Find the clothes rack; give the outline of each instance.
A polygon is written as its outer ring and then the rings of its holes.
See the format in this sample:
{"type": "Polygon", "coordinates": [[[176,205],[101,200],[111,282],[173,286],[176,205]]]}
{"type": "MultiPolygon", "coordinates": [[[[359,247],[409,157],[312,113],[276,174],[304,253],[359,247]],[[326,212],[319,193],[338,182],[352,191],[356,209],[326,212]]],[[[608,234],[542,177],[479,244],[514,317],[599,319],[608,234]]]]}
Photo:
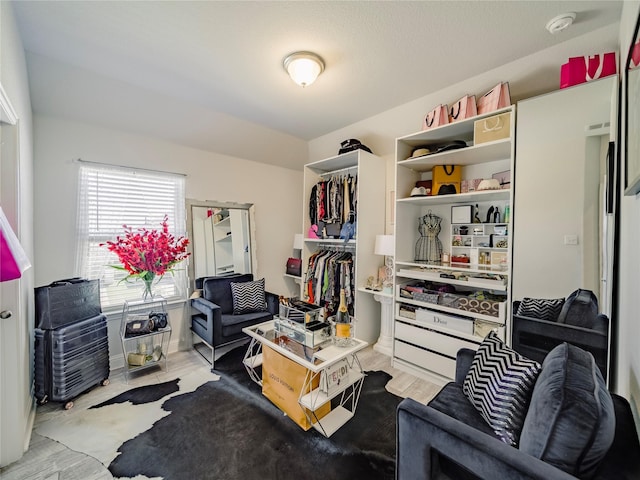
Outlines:
{"type": "Polygon", "coordinates": [[[305,276],[304,291],[304,300],[325,308],[325,316],[329,317],[337,311],[340,299],[340,291],[344,288],[349,314],[353,315],[355,288],[354,261],[355,255],[336,245],[330,245],[331,248],[319,250],[309,257],[305,276]]]}
{"type": "Polygon", "coordinates": [[[344,175],[348,175],[357,176],[358,170],[358,166],[353,166],[355,167],[349,167],[326,172],[320,174],[320,177],[325,178],[327,178],[341,174],[344,175]]]}

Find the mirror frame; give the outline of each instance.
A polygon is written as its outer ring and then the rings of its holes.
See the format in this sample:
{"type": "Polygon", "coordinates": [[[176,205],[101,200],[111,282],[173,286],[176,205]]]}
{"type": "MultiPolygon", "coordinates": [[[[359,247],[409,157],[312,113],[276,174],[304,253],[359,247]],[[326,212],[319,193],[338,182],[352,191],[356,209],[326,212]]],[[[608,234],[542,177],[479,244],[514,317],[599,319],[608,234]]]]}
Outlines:
{"type": "Polygon", "coordinates": [[[640,134],[638,133],[640,130],[640,65],[636,65],[632,67],[632,56],[635,48],[640,49],[640,13],[637,19],[624,66],[625,84],[624,106],[625,158],[625,195],[635,195],[640,192],[640,134]],[[633,76],[634,86],[630,83],[630,72],[634,72],[633,76]],[[629,154],[631,151],[634,155],[634,162],[630,161],[629,154]],[[633,112],[629,112],[632,107],[633,112]],[[629,145],[633,145],[632,150],[629,145]]]}
{"type": "Polygon", "coordinates": [[[188,267],[188,291],[190,296],[195,289],[195,281],[194,262],[191,260],[194,255],[192,239],[193,239],[193,225],[192,208],[196,207],[235,209],[248,210],[249,232],[251,247],[251,272],[255,277],[257,270],[257,254],[255,224],[255,205],[247,203],[226,202],[209,200],[186,199],[186,207],[187,237],[189,240],[188,250],[191,254],[189,258],[188,267]]]}

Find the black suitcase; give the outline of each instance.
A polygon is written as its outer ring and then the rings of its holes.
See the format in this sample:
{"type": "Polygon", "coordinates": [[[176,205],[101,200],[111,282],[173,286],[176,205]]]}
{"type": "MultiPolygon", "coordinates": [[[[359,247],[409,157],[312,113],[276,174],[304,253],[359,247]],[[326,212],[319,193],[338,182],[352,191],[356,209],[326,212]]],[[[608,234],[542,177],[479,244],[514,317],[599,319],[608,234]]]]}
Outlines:
{"type": "Polygon", "coordinates": [[[73,407],[71,400],[97,384],[107,385],[110,371],[107,326],[106,315],[101,314],[78,322],[54,329],[35,329],[35,395],[39,405],[51,401],[66,402],[65,408],[73,407]]]}
{"type": "Polygon", "coordinates": [[[35,288],[35,327],[42,329],[53,329],[98,315],[102,312],[100,301],[99,280],[88,280],[81,278],[71,278],[54,282],[49,285],[35,288]]]}

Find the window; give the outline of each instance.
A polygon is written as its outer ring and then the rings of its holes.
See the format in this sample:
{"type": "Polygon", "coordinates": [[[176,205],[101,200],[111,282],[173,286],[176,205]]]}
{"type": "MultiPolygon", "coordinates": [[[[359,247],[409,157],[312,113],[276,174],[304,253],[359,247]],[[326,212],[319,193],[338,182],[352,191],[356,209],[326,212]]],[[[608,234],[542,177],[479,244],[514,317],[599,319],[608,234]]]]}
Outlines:
{"type": "MultiPolygon", "coordinates": [[[[170,232],[177,237],[185,235],[185,179],[181,175],[109,166],[81,165],[79,173],[77,232],[77,253],[76,272],[81,277],[100,280],[100,292],[102,308],[106,311],[120,309],[126,300],[138,300],[142,299],[143,281],[123,282],[126,273],[110,266],[121,265],[117,256],[101,244],[124,233],[123,224],[136,230],[140,228],[155,229],[161,228],[162,219],[167,215],[170,232]]],[[[168,301],[186,298],[187,287],[186,262],[177,266],[173,275],[167,273],[154,287],[154,293],[164,296],[168,301]]]]}

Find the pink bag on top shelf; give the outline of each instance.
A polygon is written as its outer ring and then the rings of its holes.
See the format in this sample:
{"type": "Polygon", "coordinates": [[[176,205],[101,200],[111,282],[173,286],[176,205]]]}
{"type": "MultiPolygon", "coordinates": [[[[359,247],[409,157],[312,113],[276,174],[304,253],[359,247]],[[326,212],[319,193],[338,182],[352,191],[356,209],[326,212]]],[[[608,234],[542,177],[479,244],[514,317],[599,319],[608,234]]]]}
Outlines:
{"type": "Polygon", "coordinates": [[[449,110],[449,120],[451,123],[473,117],[477,115],[476,99],[474,95],[466,95],[452,105],[449,110]]]}
{"type": "Polygon", "coordinates": [[[560,88],[565,88],[611,75],[616,74],[617,68],[616,56],[615,52],[609,52],[604,54],[598,54],[590,56],[576,57],[569,58],[567,62],[561,66],[560,81],[560,88]]]}
{"type": "Polygon", "coordinates": [[[477,106],[477,114],[479,115],[510,106],[511,102],[509,88],[509,84],[506,82],[501,82],[485,94],[478,99],[477,106]]]}
{"type": "Polygon", "coordinates": [[[425,130],[447,124],[449,121],[449,117],[447,105],[439,105],[428,113],[424,118],[422,130],[425,130]]]}

